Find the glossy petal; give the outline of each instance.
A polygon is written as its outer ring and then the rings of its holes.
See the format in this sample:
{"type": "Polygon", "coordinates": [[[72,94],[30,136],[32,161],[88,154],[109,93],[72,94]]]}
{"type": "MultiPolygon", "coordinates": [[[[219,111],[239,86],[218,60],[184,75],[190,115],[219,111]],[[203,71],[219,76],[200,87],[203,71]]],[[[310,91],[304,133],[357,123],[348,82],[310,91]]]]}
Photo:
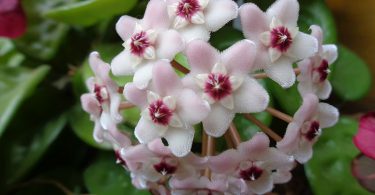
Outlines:
{"type": "Polygon", "coordinates": [[[127,83],[124,88],[123,94],[128,101],[143,109],[143,108],[147,106],[147,101],[146,96],[147,98],[147,94],[146,90],[141,90],[134,85],[134,83],[127,83]]]}
{"type": "Polygon", "coordinates": [[[174,59],[175,55],[180,52],[185,48],[185,44],[182,37],[180,35],[177,31],[173,30],[168,30],[160,33],[157,39],[157,49],[156,51],[158,59],[166,59],[170,60],[174,59]]]}
{"type": "Polygon", "coordinates": [[[318,53],[318,42],[316,38],[310,35],[300,32],[299,32],[295,38],[294,38],[291,46],[288,50],[286,55],[290,57],[295,60],[299,60],[307,58],[313,56],[317,51],[318,53]]]}
{"type": "Polygon", "coordinates": [[[182,89],[182,83],[180,79],[174,70],[171,66],[169,62],[162,60],[160,60],[154,64],[153,75],[153,86],[158,94],[162,96],[172,95],[172,96],[176,94],[177,96],[178,92],[182,89]]]}
{"type": "Polygon", "coordinates": [[[217,173],[221,173],[226,174],[233,172],[236,168],[240,162],[241,157],[239,153],[235,150],[233,149],[229,149],[219,154],[221,155],[213,156],[209,157],[209,161],[208,163],[211,170],[217,173]]]}
{"type": "Polygon", "coordinates": [[[327,60],[329,64],[331,64],[335,62],[338,56],[337,46],[332,44],[328,44],[330,45],[325,45],[321,46],[323,47],[323,52],[322,57],[327,60]]]}
{"type": "Polygon", "coordinates": [[[100,105],[100,104],[96,98],[94,94],[90,93],[86,93],[88,94],[83,94],[81,97],[81,102],[83,110],[97,117],[99,117],[101,112],[100,105]]]}
{"type": "Polygon", "coordinates": [[[167,6],[164,0],[150,0],[146,8],[145,12],[144,17],[142,20],[145,29],[153,28],[151,29],[157,29],[161,28],[166,29],[169,27],[170,23],[169,17],[167,11],[167,6]]]}
{"type": "Polygon", "coordinates": [[[269,146],[270,142],[269,138],[263,133],[257,133],[249,140],[245,142],[243,142],[238,146],[238,150],[240,154],[243,159],[247,159],[252,156],[256,153],[262,152],[266,150],[269,146]]]}
{"type": "Polygon", "coordinates": [[[126,50],[124,50],[114,58],[113,59],[111,63],[111,68],[112,72],[115,76],[119,76],[130,75],[134,74],[134,67],[140,63],[139,58],[136,57],[126,50]]]}
{"type": "Polygon", "coordinates": [[[233,95],[234,99],[234,111],[237,113],[249,113],[260,112],[264,110],[268,105],[269,101],[269,96],[266,90],[254,79],[247,76],[246,76],[241,86],[235,91],[233,95]]]}
{"type": "Polygon", "coordinates": [[[309,160],[310,160],[313,154],[313,152],[312,143],[307,141],[308,140],[301,139],[301,142],[298,148],[294,153],[294,156],[297,162],[298,161],[300,163],[305,163],[309,160]]]}
{"type": "Polygon", "coordinates": [[[292,62],[289,59],[285,58],[280,58],[280,59],[273,63],[267,66],[265,70],[266,74],[273,80],[283,87],[283,88],[287,88],[291,87],[294,83],[296,77],[292,66],[292,62]]]}
{"type": "Polygon", "coordinates": [[[291,152],[298,147],[300,132],[301,125],[294,122],[293,122],[289,124],[286,130],[286,132],[281,141],[277,142],[277,148],[286,153],[290,153],[291,152]]]}
{"type": "Polygon", "coordinates": [[[137,69],[137,70],[134,75],[133,80],[134,85],[140,89],[145,89],[148,85],[153,76],[153,65],[151,64],[147,64],[137,69]]]}
{"type": "Polygon", "coordinates": [[[254,181],[248,182],[247,183],[249,190],[257,194],[264,194],[271,191],[273,187],[273,183],[271,175],[267,172],[263,172],[263,174],[258,179],[254,181]]]}
{"type": "Polygon", "coordinates": [[[187,27],[180,29],[179,30],[179,31],[187,44],[188,43],[192,41],[197,39],[205,41],[208,41],[210,37],[210,33],[204,24],[200,25],[188,25],[187,27]]]}
{"type": "Polygon", "coordinates": [[[242,27],[245,37],[258,43],[259,35],[264,32],[268,30],[269,30],[269,26],[268,21],[266,16],[260,8],[256,5],[252,3],[245,3],[247,4],[243,4],[240,8],[240,16],[242,27]]]}
{"type": "Polygon", "coordinates": [[[180,94],[178,97],[178,103],[179,107],[178,108],[177,107],[179,116],[188,124],[196,124],[202,121],[208,114],[210,110],[210,105],[191,90],[189,89],[185,89],[180,92],[180,94]]]}
{"type": "Polygon", "coordinates": [[[121,37],[123,41],[127,41],[131,36],[134,32],[135,24],[140,21],[139,20],[135,18],[128,16],[125,15],[120,18],[116,24],[116,31],[120,37],[121,37]]]}
{"type": "Polygon", "coordinates": [[[301,125],[307,120],[312,118],[317,112],[318,104],[319,100],[318,99],[315,95],[311,94],[308,94],[303,97],[303,103],[299,109],[298,109],[294,115],[293,120],[295,122],[300,125],[301,125]]]}
{"type": "Polygon", "coordinates": [[[157,138],[159,138],[161,133],[163,133],[158,129],[157,129],[156,125],[151,122],[151,121],[146,119],[143,117],[142,116],[135,128],[135,134],[136,138],[141,142],[139,143],[147,143],[152,141],[157,138]]]}
{"type": "Polygon", "coordinates": [[[187,155],[190,151],[192,146],[192,144],[194,137],[194,130],[191,126],[187,128],[169,128],[164,137],[168,142],[168,146],[174,155],[178,157],[182,157],[187,155]]]}
{"type": "Polygon", "coordinates": [[[324,82],[317,90],[317,95],[320,99],[324,100],[328,99],[330,95],[332,90],[332,86],[328,80],[324,81],[324,82]]]}
{"type": "Polygon", "coordinates": [[[256,45],[251,41],[247,40],[243,40],[236,43],[226,50],[221,54],[221,63],[224,64],[230,73],[234,74],[238,73],[239,74],[245,74],[249,73],[252,68],[256,53],[256,45]]]}
{"type": "Polygon", "coordinates": [[[325,103],[319,103],[318,110],[318,118],[320,125],[321,128],[324,128],[331,127],[336,124],[338,120],[339,114],[338,110],[335,107],[325,103]]]}
{"type": "Polygon", "coordinates": [[[220,57],[219,52],[209,44],[204,41],[200,40],[195,40],[188,44],[185,52],[190,66],[191,66],[191,71],[193,74],[202,73],[206,73],[211,72],[212,67],[219,61],[220,57]]]}
{"type": "Polygon", "coordinates": [[[290,181],[292,177],[292,174],[288,171],[282,170],[278,170],[272,174],[273,182],[276,184],[281,184],[286,183],[290,181]]]}
{"type": "Polygon", "coordinates": [[[213,0],[215,1],[210,0],[205,10],[205,13],[206,25],[209,31],[213,31],[213,32],[218,30],[231,20],[237,17],[238,13],[238,7],[236,3],[234,1],[230,0],[213,0]]]}
{"type": "Polygon", "coordinates": [[[219,137],[223,135],[226,131],[228,128],[230,123],[233,119],[234,118],[234,114],[233,112],[218,104],[215,104],[211,106],[211,111],[208,115],[203,121],[203,127],[206,133],[214,137],[219,137]]]}
{"type": "Polygon", "coordinates": [[[270,6],[268,9],[266,13],[269,18],[275,17],[279,19],[283,24],[289,26],[294,27],[298,24],[297,23],[299,12],[299,5],[297,1],[298,0],[278,0],[270,6]]]}

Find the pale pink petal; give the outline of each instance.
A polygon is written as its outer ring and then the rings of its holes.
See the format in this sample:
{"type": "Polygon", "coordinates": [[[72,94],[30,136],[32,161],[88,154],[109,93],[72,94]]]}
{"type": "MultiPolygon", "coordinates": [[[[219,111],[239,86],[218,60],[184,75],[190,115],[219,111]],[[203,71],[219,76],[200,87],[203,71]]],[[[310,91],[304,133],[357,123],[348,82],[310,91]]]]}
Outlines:
{"type": "Polygon", "coordinates": [[[205,19],[206,25],[209,31],[213,31],[213,32],[218,30],[231,20],[237,17],[238,13],[238,7],[236,3],[234,1],[230,0],[215,0],[213,1],[209,1],[209,2],[205,10],[205,19]]]}
{"type": "Polygon", "coordinates": [[[114,58],[113,59],[111,63],[111,67],[112,73],[116,76],[121,76],[130,75],[134,74],[134,70],[133,67],[136,66],[139,61],[135,59],[134,55],[132,55],[129,51],[125,50],[124,50],[114,58]]]}
{"type": "Polygon", "coordinates": [[[175,55],[180,52],[185,48],[185,44],[182,38],[178,32],[174,30],[168,30],[166,31],[160,32],[156,42],[157,47],[156,51],[158,59],[166,59],[170,60],[174,59],[175,55]]]}
{"type": "Polygon", "coordinates": [[[165,156],[170,156],[171,154],[171,152],[169,148],[165,146],[164,145],[161,139],[156,139],[152,141],[147,144],[149,150],[153,152],[158,155],[165,156]]]}
{"type": "Polygon", "coordinates": [[[226,50],[221,54],[221,62],[223,65],[227,67],[228,72],[232,73],[233,74],[245,74],[249,73],[252,68],[256,53],[256,45],[251,41],[247,40],[243,40],[236,43],[226,50]]]}
{"type": "Polygon", "coordinates": [[[237,113],[249,113],[260,112],[264,110],[268,105],[269,101],[269,96],[266,90],[254,79],[249,77],[250,76],[245,76],[244,80],[241,86],[233,93],[234,101],[234,111],[237,113]]]}
{"type": "Polygon", "coordinates": [[[143,164],[143,170],[141,172],[142,176],[146,178],[145,179],[152,182],[156,182],[161,179],[163,175],[162,175],[154,169],[153,165],[150,161],[143,164]]]}
{"type": "Polygon", "coordinates": [[[238,146],[238,150],[243,159],[249,158],[251,155],[252,157],[254,153],[262,152],[268,149],[270,142],[269,138],[263,133],[257,133],[249,140],[245,142],[243,142],[238,146]]]}
{"type": "Polygon", "coordinates": [[[199,156],[194,154],[195,153],[190,153],[188,154],[187,155],[183,157],[184,162],[188,164],[189,165],[195,166],[196,168],[200,169],[204,169],[207,165],[206,166],[208,159],[207,157],[203,157],[203,158],[199,156]]]}
{"type": "Polygon", "coordinates": [[[231,111],[222,106],[217,104],[213,104],[212,106],[211,104],[211,110],[207,117],[203,120],[203,127],[205,132],[209,135],[215,137],[219,137],[223,135],[226,131],[228,128],[230,123],[233,119],[235,114],[231,111]]]}
{"type": "Polygon", "coordinates": [[[311,158],[313,154],[313,148],[312,143],[306,140],[302,139],[299,145],[299,148],[294,152],[294,156],[297,162],[302,163],[302,164],[306,162],[311,159],[311,158]]]}
{"type": "Polygon", "coordinates": [[[277,148],[286,153],[290,153],[291,152],[298,147],[301,125],[294,122],[293,122],[289,124],[286,130],[286,132],[281,141],[277,142],[277,148]]]}
{"type": "Polygon", "coordinates": [[[295,82],[295,78],[296,78],[292,65],[292,63],[289,59],[285,58],[280,58],[280,59],[269,65],[267,65],[265,71],[268,76],[284,88],[288,88],[292,86],[295,82]]]}
{"type": "Polygon", "coordinates": [[[102,143],[104,139],[103,134],[103,129],[99,121],[95,121],[95,123],[93,133],[93,137],[96,142],[101,143],[102,143]]]}
{"type": "Polygon", "coordinates": [[[187,44],[188,43],[194,40],[200,39],[198,40],[208,41],[210,38],[210,33],[206,27],[205,25],[188,25],[187,27],[180,29],[179,30],[179,31],[187,44]]]}
{"type": "Polygon", "coordinates": [[[146,145],[142,144],[139,144],[134,146],[126,149],[122,149],[121,152],[121,156],[127,163],[128,168],[133,171],[134,171],[137,169],[139,169],[139,163],[141,162],[145,162],[149,159],[156,156],[149,150],[148,150],[146,145]]]}
{"type": "Polygon", "coordinates": [[[339,114],[338,109],[333,106],[330,105],[325,103],[319,103],[318,112],[318,118],[320,125],[321,128],[324,128],[331,127],[337,123],[339,116],[339,114]]]}
{"type": "Polygon", "coordinates": [[[268,9],[266,13],[269,18],[272,19],[272,17],[276,17],[277,18],[285,25],[294,27],[297,26],[297,22],[299,13],[299,5],[297,1],[298,0],[278,0],[270,6],[268,9]]]}
{"type": "Polygon", "coordinates": [[[307,58],[312,56],[318,52],[318,42],[316,38],[310,35],[300,32],[299,32],[295,38],[294,38],[291,46],[288,50],[286,54],[286,55],[290,57],[294,60],[299,60],[307,58]]]}
{"type": "Polygon", "coordinates": [[[285,154],[276,148],[271,147],[269,148],[268,148],[266,152],[264,152],[260,153],[258,157],[259,161],[264,161],[266,166],[272,169],[279,169],[290,170],[294,168],[294,158],[285,154]]]}
{"type": "Polygon", "coordinates": [[[117,123],[121,122],[123,118],[119,112],[119,107],[122,99],[121,98],[120,93],[119,95],[116,91],[115,93],[110,94],[110,112],[111,116],[115,121],[117,123]]]}
{"type": "Polygon", "coordinates": [[[323,45],[323,52],[322,57],[327,60],[329,64],[331,64],[335,62],[338,56],[337,46],[332,44],[328,44],[330,45],[323,45]]]}
{"type": "Polygon", "coordinates": [[[163,97],[169,95],[177,95],[178,93],[182,88],[182,83],[180,79],[170,64],[170,63],[164,60],[159,60],[154,64],[153,75],[153,86],[158,94],[162,96],[163,97]]]}
{"type": "Polygon", "coordinates": [[[169,17],[168,15],[166,2],[163,0],[150,0],[146,8],[144,16],[142,20],[145,29],[159,29],[161,28],[166,29],[169,27],[170,23],[169,17]]]}
{"type": "Polygon", "coordinates": [[[186,128],[169,128],[164,136],[164,137],[168,142],[168,146],[174,155],[178,157],[182,157],[187,155],[191,150],[192,144],[194,137],[194,130],[191,126],[186,128]]]}
{"type": "Polygon", "coordinates": [[[85,93],[87,94],[83,94],[80,99],[81,99],[81,102],[83,110],[97,117],[99,117],[101,112],[100,104],[96,98],[95,94],[91,93],[85,93]]]}
{"type": "Polygon", "coordinates": [[[133,80],[134,85],[140,89],[146,89],[149,84],[149,83],[153,76],[153,66],[150,62],[149,64],[146,64],[138,68],[134,75],[133,80]]]}
{"type": "Polygon", "coordinates": [[[130,146],[131,144],[131,142],[130,138],[123,133],[118,130],[117,128],[112,128],[114,129],[109,129],[109,133],[110,139],[108,141],[115,145],[115,147],[120,148],[126,148],[130,146]]]}
{"type": "Polygon", "coordinates": [[[139,141],[141,143],[147,143],[152,141],[155,139],[160,137],[160,132],[154,124],[149,120],[142,117],[141,117],[136,127],[135,126],[135,131],[134,133],[136,137],[139,141]]]}
{"type": "Polygon", "coordinates": [[[147,104],[147,94],[146,90],[141,90],[134,85],[134,83],[127,83],[124,88],[123,94],[128,101],[143,109],[147,104]]]}
{"type": "MultiPolygon", "coordinates": [[[[218,192],[225,192],[227,190],[228,184],[227,179],[227,175],[212,174],[211,177],[210,181],[207,185],[207,188],[215,192],[212,192],[215,194],[216,191],[217,195],[221,194],[223,194],[218,192]]],[[[209,192],[208,194],[210,194],[209,192]]]]}
{"type": "Polygon", "coordinates": [[[225,174],[233,172],[237,167],[242,157],[240,155],[236,150],[232,149],[228,149],[219,155],[209,157],[208,163],[211,170],[215,172],[216,173],[221,173],[225,174]]]}
{"type": "Polygon", "coordinates": [[[186,54],[189,64],[191,67],[191,72],[196,74],[199,73],[206,73],[211,72],[212,67],[218,62],[220,58],[219,53],[216,49],[206,42],[201,40],[195,40],[188,44],[186,50],[186,54]]]}
{"type": "Polygon", "coordinates": [[[245,37],[258,43],[259,38],[260,34],[264,32],[269,30],[269,24],[266,16],[260,8],[256,5],[252,3],[246,3],[241,6],[239,12],[240,10],[240,16],[242,27],[244,34],[245,37]]]}
{"type": "Polygon", "coordinates": [[[298,67],[299,68],[301,72],[299,76],[297,77],[298,81],[302,81],[311,80],[308,78],[312,77],[310,75],[312,70],[314,61],[310,59],[305,59],[297,63],[298,67]]]}
{"type": "Polygon", "coordinates": [[[188,124],[196,124],[202,121],[208,114],[210,110],[210,105],[200,97],[191,90],[189,89],[185,89],[180,92],[180,94],[177,100],[177,105],[178,115],[188,124]]]}
{"type": "Polygon", "coordinates": [[[311,119],[317,111],[319,101],[316,95],[310,94],[306,94],[308,95],[303,96],[303,103],[299,109],[298,109],[294,115],[293,120],[296,123],[300,125],[301,125],[307,120],[311,119]]]}
{"type": "Polygon", "coordinates": [[[319,52],[323,52],[321,51],[320,51],[322,48],[321,47],[323,43],[323,32],[320,26],[315,25],[311,25],[313,26],[310,26],[310,30],[312,31],[311,34],[313,36],[317,39],[318,43],[319,49],[319,52]]]}
{"type": "Polygon", "coordinates": [[[315,93],[317,89],[315,88],[317,87],[313,85],[311,80],[306,80],[308,81],[300,81],[298,84],[297,88],[301,96],[307,95],[307,94],[311,93],[315,93]]]}
{"type": "Polygon", "coordinates": [[[273,183],[271,175],[266,171],[264,171],[262,175],[257,180],[248,182],[247,183],[249,190],[257,194],[264,194],[271,191],[273,187],[273,183]]]}
{"type": "Polygon", "coordinates": [[[103,111],[100,116],[100,122],[103,128],[103,129],[108,130],[114,128],[116,128],[116,124],[115,122],[109,113],[105,111],[103,111]]]}
{"type": "Polygon", "coordinates": [[[100,57],[99,53],[97,52],[91,52],[89,58],[89,63],[91,68],[95,74],[97,76],[101,79],[105,81],[108,81],[109,77],[108,74],[110,70],[110,68],[109,64],[105,63],[100,57]]]}
{"type": "Polygon", "coordinates": [[[292,174],[289,172],[291,171],[283,170],[278,169],[278,170],[275,171],[277,172],[272,173],[273,182],[276,184],[281,184],[286,183],[290,181],[292,177],[292,174]]]}
{"type": "Polygon", "coordinates": [[[324,81],[324,82],[317,91],[317,95],[320,99],[324,100],[328,99],[329,95],[330,96],[332,89],[332,87],[329,81],[328,80],[324,81]]]}
{"type": "Polygon", "coordinates": [[[139,20],[135,18],[125,15],[120,18],[116,24],[116,31],[118,34],[122,39],[124,41],[128,40],[134,32],[135,24],[140,21],[139,20]]]}

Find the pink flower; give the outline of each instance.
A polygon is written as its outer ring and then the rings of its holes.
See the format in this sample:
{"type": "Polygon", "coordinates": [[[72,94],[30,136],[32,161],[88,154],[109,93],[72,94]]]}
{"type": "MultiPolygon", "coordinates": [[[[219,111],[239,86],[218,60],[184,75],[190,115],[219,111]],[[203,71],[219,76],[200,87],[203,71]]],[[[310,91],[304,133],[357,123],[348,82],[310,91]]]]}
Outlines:
{"type": "Polygon", "coordinates": [[[268,104],[269,100],[268,94],[263,88],[255,79],[251,78],[248,74],[252,67],[255,56],[255,45],[251,42],[247,40],[241,41],[229,48],[221,54],[215,49],[207,43],[201,40],[195,40],[188,45],[186,51],[187,58],[191,67],[191,71],[184,80],[185,85],[193,89],[211,104],[211,110],[207,117],[203,120],[203,126],[205,131],[210,135],[216,137],[223,135],[228,128],[230,123],[234,117],[235,113],[245,113],[260,112],[264,110],[268,104]]]}
{"type": "Polygon", "coordinates": [[[371,192],[375,192],[375,159],[374,159],[362,154],[359,154],[352,162],[352,173],[360,184],[366,189],[371,192]]]}
{"type": "Polygon", "coordinates": [[[297,25],[299,6],[297,0],[277,0],[264,14],[254,3],[249,3],[245,4],[240,7],[240,15],[244,36],[249,39],[255,42],[258,48],[257,57],[255,61],[255,66],[258,68],[264,69],[266,74],[273,80],[285,88],[292,86],[295,81],[295,74],[292,65],[296,61],[307,58],[315,54],[318,50],[318,42],[314,37],[301,32],[299,32],[297,25]]]}
{"type": "Polygon", "coordinates": [[[321,129],[333,126],[337,122],[339,115],[338,110],[334,107],[328,104],[324,103],[319,103],[318,99],[315,95],[311,94],[307,94],[303,99],[303,104],[297,111],[294,115],[293,120],[288,126],[285,134],[282,140],[277,143],[277,147],[282,151],[288,154],[293,155],[298,162],[303,163],[307,162],[312,156],[313,151],[312,148],[313,144],[317,141],[321,133],[321,129]]]}
{"type": "Polygon", "coordinates": [[[146,183],[153,182],[164,181],[172,177],[182,179],[193,177],[196,177],[201,173],[198,171],[205,168],[206,158],[201,158],[197,156],[192,153],[190,153],[183,157],[179,158],[174,156],[171,152],[169,148],[164,146],[160,139],[158,139],[149,143],[148,145],[142,144],[137,145],[133,147],[126,148],[121,151],[121,156],[125,161],[134,178],[139,182],[144,184],[139,186],[149,185],[146,183]]]}
{"type": "Polygon", "coordinates": [[[168,16],[166,3],[162,0],[151,0],[148,4],[145,13],[144,18],[140,20],[127,16],[122,16],[116,24],[116,31],[124,41],[125,50],[122,52],[112,60],[111,65],[112,71],[114,75],[134,75],[134,84],[141,89],[145,89],[152,77],[152,65],[156,59],[166,59],[170,61],[174,58],[176,54],[184,49],[184,43],[181,36],[177,31],[168,29],[170,24],[168,16]]]}
{"type": "Polygon", "coordinates": [[[367,156],[373,159],[375,159],[375,141],[374,143],[375,137],[375,113],[371,112],[361,117],[359,126],[359,130],[357,134],[354,138],[353,140],[358,149],[367,156]]]}
{"type": "Polygon", "coordinates": [[[152,86],[149,90],[139,90],[133,83],[125,85],[124,94],[127,100],[141,108],[142,112],[142,116],[135,129],[135,135],[141,143],[147,143],[157,138],[163,137],[168,141],[169,147],[174,155],[181,157],[186,155],[190,151],[194,135],[194,129],[192,125],[199,123],[206,117],[210,109],[208,103],[195,94],[193,90],[183,87],[182,82],[168,62],[161,60],[154,64],[152,86]]]}
{"type": "Polygon", "coordinates": [[[290,171],[294,166],[294,161],[293,157],[287,155],[275,148],[269,147],[270,142],[268,137],[263,133],[257,133],[251,140],[244,142],[239,145],[237,150],[228,150],[217,156],[211,157],[209,159],[209,167],[216,173],[225,174],[242,180],[246,185],[242,186],[241,193],[248,193],[263,194],[273,190],[273,183],[285,183],[289,181],[291,177],[290,171]]]}
{"type": "Polygon", "coordinates": [[[238,6],[234,1],[230,0],[167,0],[168,6],[168,12],[169,16],[173,22],[172,27],[180,32],[183,37],[184,37],[186,42],[189,42],[195,39],[200,39],[206,41],[208,41],[210,37],[210,32],[214,32],[218,30],[231,20],[237,17],[238,11],[238,6]]]}
{"type": "Polygon", "coordinates": [[[322,45],[323,39],[323,34],[322,29],[318,26],[314,25],[309,28],[312,30],[312,34],[318,41],[318,52],[313,56],[298,63],[301,73],[297,78],[299,82],[298,87],[299,92],[303,95],[310,93],[316,94],[320,99],[327,99],[331,93],[332,87],[328,79],[328,75],[330,72],[329,67],[337,58],[337,47],[332,44],[326,45],[322,45]]]}
{"type": "Polygon", "coordinates": [[[0,36],[2,36],[12,38],[17,38],[21,36],[25,33],[27,24],[26,17],[22,7],[19,0],[0,0],[0,36]]]}
{"type": "Polygon", "coordinates": [[[115,83],[109,76],[110,66],[106,63],[101,60],[99,54],[96,52],[91,52],[89,59],[89,63],[96,77],[92,77],[87,80],[87,85],[90,92],[82,95],[81,97],[81,101],[83,109],[90,114],[91,120],[95,121],[94,135],[93,133],[94,139],[98,142],[103,142],[103,140],[109,141],[111,143],[120,148],[130,144],[129,138],[124,135],[117,130],[117,123],[122,122],[122,117],[118,111],[121,100],[121,95],[117,91],[118,87],[115,83]]]}

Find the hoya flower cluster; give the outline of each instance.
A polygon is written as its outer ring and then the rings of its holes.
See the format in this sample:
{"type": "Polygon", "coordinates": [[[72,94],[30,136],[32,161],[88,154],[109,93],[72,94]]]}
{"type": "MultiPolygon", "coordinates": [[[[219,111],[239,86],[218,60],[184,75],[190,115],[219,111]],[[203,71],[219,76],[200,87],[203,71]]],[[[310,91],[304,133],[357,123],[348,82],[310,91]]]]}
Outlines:
{"type": "Polygon", "coordinates": [[[313,145],[317,140],[323,128],[333,126],[339,117],[336,107],[318,101],[328,98],[331,92],[331,86],[328,80],[329,66],[337,57],[337,49],[335,45],[322,45],[323,34],[320,26],[311,26],[311,35],[300,32],[297,25],[299,6],[297,0],[277,0],[265,13],[252,3],[247,3],[238,8],[237,4],[231,0],[149,0],[143,19],[138,19],[128,16],[121,17],[116,25],[117,32],[123,40],[124,50],[114,58],[110,64],[103,62],[97,52],[91,53],[89,61],[95,76],[86,81],[91,93],[81,95],[83,109],[88,112],[95,123],[94,137],[97,142],[105,141],[112,144],[120,164],[130,172],[134,186],[141,189],[148,189],[161,194],[262,194],[272,191],[274,184],[289,182],[295,162],[304,163],[311,159],[313,145]],[[256,80],[267,77],[286,89],[297,83],[299,91],[304,102],[292,118],[268,106],[269,98],[268,92],[256,80]],[[211,34],[239,16],[245,38],[220,53],[208,43],[211,34]],[[282,139],[250,114],[265,111],[285,121],[289,124],[282,139]],[[137,109],[134,106],[141,110],[141,117],[134,130],[135,140],[116,127],[123,119],[119,112],[124,109],[137,109]],[[259,132],[250,139],[242,142],[233,120],[236,114],[242,114],[261,128],[265,133],[259,132]],[[228,149],[221,153],[215,152],[214,139],[222,136],[228,138],[228,149]],[[110,71],[116,76],[134,75],[132,82],[120,87],[110,77],[110,71]],[[173,60],[178,53],[183,53],[187,58],[190,67],[184,67],[173,60]],[[201,144],[202,153],[192,153],[193,142],[201,144]],[[202,141],[196,139],[199,126],[203,129],[202,141]],[[276,145],[271,146],[269,136],[276,141],[276,145]],[[180,77],[175,70],[186,74],[180,77]],[[293,69],[295,62],[299,66],[293,69]]]}

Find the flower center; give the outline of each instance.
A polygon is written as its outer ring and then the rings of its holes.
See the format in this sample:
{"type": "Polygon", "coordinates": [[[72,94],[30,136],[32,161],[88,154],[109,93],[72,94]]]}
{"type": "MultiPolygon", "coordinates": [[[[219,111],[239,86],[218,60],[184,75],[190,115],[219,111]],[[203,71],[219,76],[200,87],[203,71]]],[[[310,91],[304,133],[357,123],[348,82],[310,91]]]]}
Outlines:
{"type": "Polygon", "coordinates": [[[253,166],[250,167],[250,168],[243,170],[240,171],[240,177],[245,180],[248,181],[254,181],[258,179],[262,174],[263,173],[263,169],[262,169],[258,167],[253,165],[253,166]]]}
{"type": "Polygon", "coordinates": [[[177,168],[177,167],[173,165],[168,163],[164,160],[163,160],[158,164],[154,164],[153,166],[156,171],[163,175],[169,175],[175,173],[175,172],[177,168]]]}
{"type": "Polygon", "coordinates": [[[292,38],[290,33],[286,27],[280,26],[282,27],[279,27],[272,29],[271,34],[271,47],[277,49],[281,52],[285,52],[288,50],[292,43],[292,38]]]}
{"type": "Polygon", "coordinates": [[[151,44],[147,36],[145,31],[141,31],[141,32],[134,34],[131,38],[130,49],[132,54],[133,54],[140,57],[143,56],[144,53],[147,47],[151,46],[151,44]]]}
{"type": "Polygon", "coordinates": [[[330,73],[328,61],[324,59],[323,59],[320,64],[319,67],[313,69],[313,81],[316,83],[320,83],[325,81],[328,77],[329,71],[330,73]]]}
{"type": "Polygon", "coordinates": [[[120,152],[121,151],[117,150],[115,152],[116,159],[116,163],[121,165],[126,168],[127,168],[127,165],[125,160],[121,157],[120,152]]]}
{"type": "Polygon", "coordinates": [[[160,125],[164,125],[164,126],[168,125],[173,114],[173,111],[169,109],[167,105],[166,106],[162,100],[157,100],[152,103],[148,106],[149,113],[153,122],[160,125]]]}
{"type": "Polygon", "coordinates": [[[104,102],[105,101],[109,99],[109,97],[108,92],[106,88],[106,87],[98,85],[99,84],[95,84],[94,86],[94,90],[95,96],[98,101],[100,104],[101,106],[104,102]]]}
{"type": "Polygon", "coordinates": [[[200,10],[200,6],[197,0],[181,0],[178,4],[176,12],[176,16],[177,15],[186,19],[187,20],[191,20],[191,18],[194,14],[200,10]]]}
{"type": "Polygon", "coordinates": [[[232,93],[232,87],[228,76],[225,75],[220,73],[211,73],[206,81],[204,91],[206,93],[212,98],[217,101],[218,101],[232,93]]]}
{"type": "Polygon", "coordinates": [[[304,129],[302,130],[302,134],[307,140],[312,141],[318,136],[319,136],[321,132],[320,129],[320,125],[318,121],[314,121],[310,122],[307,122],[305,125],[304,129]]]}

